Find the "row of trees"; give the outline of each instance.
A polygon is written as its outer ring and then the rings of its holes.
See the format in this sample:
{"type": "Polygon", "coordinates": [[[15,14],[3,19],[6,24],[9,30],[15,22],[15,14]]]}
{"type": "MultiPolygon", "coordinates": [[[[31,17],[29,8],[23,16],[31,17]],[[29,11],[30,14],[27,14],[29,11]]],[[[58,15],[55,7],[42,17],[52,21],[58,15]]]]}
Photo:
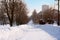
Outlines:
{"type": "MultiPolygon", "coordinates": [[[[40,23],[42,19],[44,21],[42,22],[51,23],[58,22],[58,10],[50,8],[51,9],[44,10],[46,11],[42,11],[38,13],[37,14],[36,10],[34,10],[32,16],[31,15],[32,18],[34,23],[40,23]]],[[[59,18],[59,23],[60,21],[60,16],[59,18]]],[[[59,15],[60,15],[60,14],[59,13],[59,15]]]]}
{"type": "MultiPolygon", "coordinates": [[[[3,24],[6,24],[7,20],[11,27],[12,25],[13,27],[14,22],[16,25],[19,25],[28,23],[29,19],[30,20],[27,15],[28,14],[27,10],[26,5],[22,0],[1,0],[0,13],[0,21],[3,21],[3,24]]],[[[58,18],[57,20],[58,16],[58,10],[53,9],[49,8],[51,9],[48,9],[43,12],[43,11],[39,13],[36,12],[36,10],[34,10],[32,16],[31,17],[34,23],[40,23],[41,21],[39,20],[43,19],[43,21],[48,22],[50,19],[50,23],[52,20],[58,22],[58,18]],[[57,11],[57,12],[56,13],[56,11],[57,11]]],[[[60,14],[59,13],[59,15],[60,15],[60,14]]]]}
{"type": "MultiPolygon", "coordinates": [[[[9,20],[10,27],[11,25],[12,27],[15,22],[17,25],[24,24],[28,22],[28,18],[27,14],[28,12],[27,11],[26,4],[21,0],[1,0],[1,6],[0,10],[1,18],[0,16],[1,20],[3,16],[3,21],[5,18],[9,18],[6,20],[9,20]]],[[[6,21],[5,19],[4,23],[6,21]]]]}

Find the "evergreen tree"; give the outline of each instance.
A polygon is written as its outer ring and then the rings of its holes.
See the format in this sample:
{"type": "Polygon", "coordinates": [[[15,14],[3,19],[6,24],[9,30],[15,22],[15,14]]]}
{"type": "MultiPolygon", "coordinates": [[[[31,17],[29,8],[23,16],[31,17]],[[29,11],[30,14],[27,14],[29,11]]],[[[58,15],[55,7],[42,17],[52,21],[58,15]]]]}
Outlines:
{"type": "Polygon", "coordinates": [[[36,10],[34,10],[32,15],[32,19],[34,23],[39,23],[39,20],[36,10]]]}

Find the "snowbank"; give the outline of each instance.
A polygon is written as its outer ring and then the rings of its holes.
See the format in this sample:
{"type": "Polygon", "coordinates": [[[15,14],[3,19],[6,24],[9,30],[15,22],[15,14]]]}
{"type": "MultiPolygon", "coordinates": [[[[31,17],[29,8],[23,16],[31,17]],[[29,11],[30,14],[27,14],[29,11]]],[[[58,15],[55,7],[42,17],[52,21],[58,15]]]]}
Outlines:
{"type": "Polygon", "coordinates": [[[34,24],[36,25],[32,24],[28,25],[30,24],[24,24],[26,25],[14,26],[16,27],[11,27],[8,25],[3,25],[5,26],[0,25],[0,40],[60,40],[60,27],[58,27],[51,25],[48,24],[44,25],[34,24]]]}

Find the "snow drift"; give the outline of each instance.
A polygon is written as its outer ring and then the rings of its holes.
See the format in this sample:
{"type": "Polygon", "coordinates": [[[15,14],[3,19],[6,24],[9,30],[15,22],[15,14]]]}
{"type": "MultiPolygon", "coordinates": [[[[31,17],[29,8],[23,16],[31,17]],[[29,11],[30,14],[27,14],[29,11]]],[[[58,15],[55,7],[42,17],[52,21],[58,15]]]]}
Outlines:
{"type": "Polygon", "coordinates": [[[30,24],[27,24],[23,25],[11,27],[8,25],[3,25],[5,26],[0,25],[0,40],[60,40],[60,27],[59,26],[55,26],[47,24],[43,25],[36,24],[32,24],[28,25],[30,24]]]}

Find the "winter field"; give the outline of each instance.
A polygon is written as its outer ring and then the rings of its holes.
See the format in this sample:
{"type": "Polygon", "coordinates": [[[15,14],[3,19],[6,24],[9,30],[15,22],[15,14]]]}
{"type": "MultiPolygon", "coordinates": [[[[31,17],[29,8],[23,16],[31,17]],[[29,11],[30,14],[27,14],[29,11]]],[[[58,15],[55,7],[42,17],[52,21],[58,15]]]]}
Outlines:
{"type": "Polygon", "coordinates": [[[52,25],[52,24],[38,25],[40,24],[33,24],[31,20],[28,24],[17,26],[10,27],[9,25],[2,25],[4,26],[0,25],[0,40],[60,40],[60,26],[58,26],[55,24],[52,25]]]}

